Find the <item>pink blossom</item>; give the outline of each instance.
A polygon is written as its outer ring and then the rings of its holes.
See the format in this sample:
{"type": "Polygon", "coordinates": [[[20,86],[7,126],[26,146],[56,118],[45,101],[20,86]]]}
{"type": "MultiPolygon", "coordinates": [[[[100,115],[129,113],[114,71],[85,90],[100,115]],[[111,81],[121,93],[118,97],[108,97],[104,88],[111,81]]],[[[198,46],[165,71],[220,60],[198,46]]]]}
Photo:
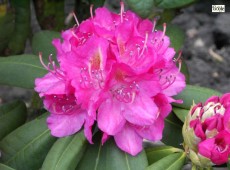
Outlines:
{"type": "Polygon", "coordinates": [[[112,13],[105,8],[99,8],[95,10],[95,15],[76,26],[62,33],[62,41],[58,39],[53,40],[53,44],[57,50],[57,58],[61,68],[54,68],[54,71],[48,68],[49,73],[42,78],[37,79],[35,89],[44,100],[44,104],[46,109],[52,113],[48,120],[48,125],[53,135],[58,137],[70,135],[78,131],[84,125],[85,134],[88,140],[92,143],[92,127],[96,119],[99,129],[103,132],[102,143],[106,142],[109,137],[114,137],[116,143],[120,149],[133,155],[138,154],[142,149],[142,142],[144,138],[153,141],[157,141],[161,140],[164,126],[164,118],[172,111],[171,102],[177,102],[172,97],[182,91],[185,86],[185,80],[184,76],[176,65],[179,60],[179,58],[174,61],[175,50],[170,46],[170,39],[166,35],[166,24],[163,31],[155,31],[155,21],[143,20],[131,11],[125,12],[123,3],[121,3],[121,10],[120,14],[112,13]],[[67,111],[61,109],[66,107],[67,111]]]}

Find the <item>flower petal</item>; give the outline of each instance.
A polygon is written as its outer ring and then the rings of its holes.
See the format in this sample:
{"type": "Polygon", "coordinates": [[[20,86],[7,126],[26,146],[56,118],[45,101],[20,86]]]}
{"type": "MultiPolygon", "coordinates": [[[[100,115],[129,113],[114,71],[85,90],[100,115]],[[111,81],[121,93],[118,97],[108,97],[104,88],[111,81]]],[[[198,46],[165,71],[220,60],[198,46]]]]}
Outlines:
{"type": "Polygon", "coordinates": [[[134,156],[141,152],[142,148],[142,139],[135,131],[130,125],[126,124],[124,128],[118,133],[114,136],[115,141],[119,148],[124,151],[134,156]]]}
{"type": "Polygon", "coordinates": [[[42,97],[45,95],[56,94],[64,94],[66,89],[64,81],[61,80],[56,77],[51,73],[47,73],[43,78],[37,78],[35,81],[35,91],[39,92],[39,96],[42,97]]]}
{"type": "Polygon", "coordinates": [[[97,116],[98,125],[99,129],[100,129],[104,132],[105,132],[109,135],[114,135],[122,129],[126,121],[122,115],[122,105],[117,101],[110,99],[109,99],[102,103],[98,110],[98,118],[97,116]]]}
{"type": "Polygon", "coordinates": [[[156,105],[151,98],[146,95],[142,94],[138,94],[135,98],[133,102],[131,103],[124,104],[124,107],[123,114],[126,120],[133,124],[142,126],[149,125],[153,124],[158,115],[158,109],[156,105]]]}
{"type": "Polygon", "coordinates": [[[141,127],[136,127],[136,130],[139,135],[145,139],[147,139],[153,141],[158,141],[162,139],[162,135],[164,126],[164,119],[160,117],[154,122],[154,124],[153,125],[141,127]]]}
{"type": "Polygon", "coordinates": [[[56,114],[51,114],[47,119],[47,123],[52,135],[58,137],[63,137],[71,135],[79,131],[81,128],[85,120],[86,111],[77,110],[75,114],[69,114],[71,115],[65,114],[60,115],[56,114]]]}

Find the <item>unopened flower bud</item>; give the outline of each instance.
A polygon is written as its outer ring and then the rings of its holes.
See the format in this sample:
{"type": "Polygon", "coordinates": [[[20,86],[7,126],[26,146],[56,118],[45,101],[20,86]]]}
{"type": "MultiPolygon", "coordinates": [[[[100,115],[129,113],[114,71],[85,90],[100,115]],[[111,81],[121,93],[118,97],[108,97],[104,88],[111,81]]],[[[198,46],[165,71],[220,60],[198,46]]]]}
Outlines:
{"type": "Polygon", "coordinates": [[[221,97],[215,96],[208,99],[204,104],[200,103],[192,106],[187,116],[183,127],[184,147],[188,155],[188,156],[195,165],[202,168],[209,167],[213,165],[220,165],[226,163],[230,154],[230,96],[230,92],[221,97]]]}

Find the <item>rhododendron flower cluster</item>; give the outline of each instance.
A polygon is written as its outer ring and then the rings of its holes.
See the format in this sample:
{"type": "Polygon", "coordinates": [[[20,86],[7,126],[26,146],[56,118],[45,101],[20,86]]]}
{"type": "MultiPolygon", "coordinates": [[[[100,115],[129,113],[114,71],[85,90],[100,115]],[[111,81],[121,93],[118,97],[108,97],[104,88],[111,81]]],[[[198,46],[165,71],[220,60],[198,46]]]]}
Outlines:
{"type": "Polygon", "coordinates": [[[142,150],[142,143],[143,139],[157,141],[161,139],[164,126],[164,119],[171,111],[171,102],[178,102],[171,97],[182,91],[185,86],[185,78],[176,64],[180,65],[180,58],[174,59],[175,51],[170,45],[170,39],[165,35],[166,29],[165,23],[163,31],[159,31],[155,30],[155,22],[146,19],[142,19],[130,11],[125,12],[123,3],[121,3],[121,12],[118,14],[112,13],[105,8],[97,8],[94,16],[91,9],[91,18],[86,20],[72,28],[62,32],[62,40],[54,38],[53,43],[57,50],[58,67],[51,59],[48,65],[42,64],[50,72],[41,78],[37,78],[35,82],[36,86],[35,89],[43,99],[45,108],[50,112],[47,122],[52,135],[62,137],[76,133],[84,126],[84,133],[89,142],[93,144],[92,137],[92,127],[96,121],[99,128],[103,132],[102,143],[104,143],[109,137],[113,137],[119,148],[134,156],[142,150]]]}
{"type": "Polygon", "coordinates": [[[227,162],[230,155],[230,93],[226,93],[222,97],[214,96],[208,99],[204,104],[200,103],[192,107],[186,119],[186,121],[183,127],[183,132],[185,147],[189,154],[189,156],[193,163],[201,167],[208,167],[215,164],[219,165],[223,164],[227,162]]]}

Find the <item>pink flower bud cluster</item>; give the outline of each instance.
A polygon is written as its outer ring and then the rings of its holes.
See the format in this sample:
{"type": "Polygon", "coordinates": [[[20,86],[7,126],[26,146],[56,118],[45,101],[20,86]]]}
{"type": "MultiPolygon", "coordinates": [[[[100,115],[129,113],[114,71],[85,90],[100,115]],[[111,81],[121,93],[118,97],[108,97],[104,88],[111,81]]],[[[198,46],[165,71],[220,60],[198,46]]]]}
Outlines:
{"type": "Polygon", "coordinates": [[[189,151],[196,152],[200,160],[201,161],[197,161],[193,158],[190,158],[195,162],[202,167],[206,167],[214,164],[218,165],[223,164],[227,162],[230,155],[230,93],[226,93],[222,97],[214,96],[208,99],[204,104],[200,103],[192,107],[185,123],[183,133],[186,147],[188,147],[189,151]]]}
{"type": "Polygon", "coordinates": [[[84,133],[89,142],[92,143],[92,127],[96,121],[99,129],[103,132],[102,143],[112,136],[119,148],[133,155],[135,155],[142,150],[142,142],[144,138],[153,141],[157,141],[161,139],[164,125],[164,119],[170,112],[172,108],[170,103],[176,101],[171,97],[182,91],[185,86],[185,80],[184,75],[180,73],[180,69],[176,65],[180,59],[173,59],[175,53],[174,49],[170,47],[170,39],[165,35],[166,27],[164,23],[164,31],[159,31],[155,30],[156,21],[143,20],[131,11],[124,12],[124,6],[122,3],[120,14],[112,13],[105,8],[98,8],[95,12],[95,16],[91,13],[91,17],[74,27],[62,32],[62,40],[58,39],[53,39],[53,44],[57,50],[57,59],[59,63],[59,68],[51,59],[47,67],[42,61],[42,65],[50,72],[42,78],[37,78],[35,82],[35,89],[43,99],[45,108],[51,113],[47,121],[51,134],[58,137],[62,137],[76,133],[84,126],[84,133]]]}

